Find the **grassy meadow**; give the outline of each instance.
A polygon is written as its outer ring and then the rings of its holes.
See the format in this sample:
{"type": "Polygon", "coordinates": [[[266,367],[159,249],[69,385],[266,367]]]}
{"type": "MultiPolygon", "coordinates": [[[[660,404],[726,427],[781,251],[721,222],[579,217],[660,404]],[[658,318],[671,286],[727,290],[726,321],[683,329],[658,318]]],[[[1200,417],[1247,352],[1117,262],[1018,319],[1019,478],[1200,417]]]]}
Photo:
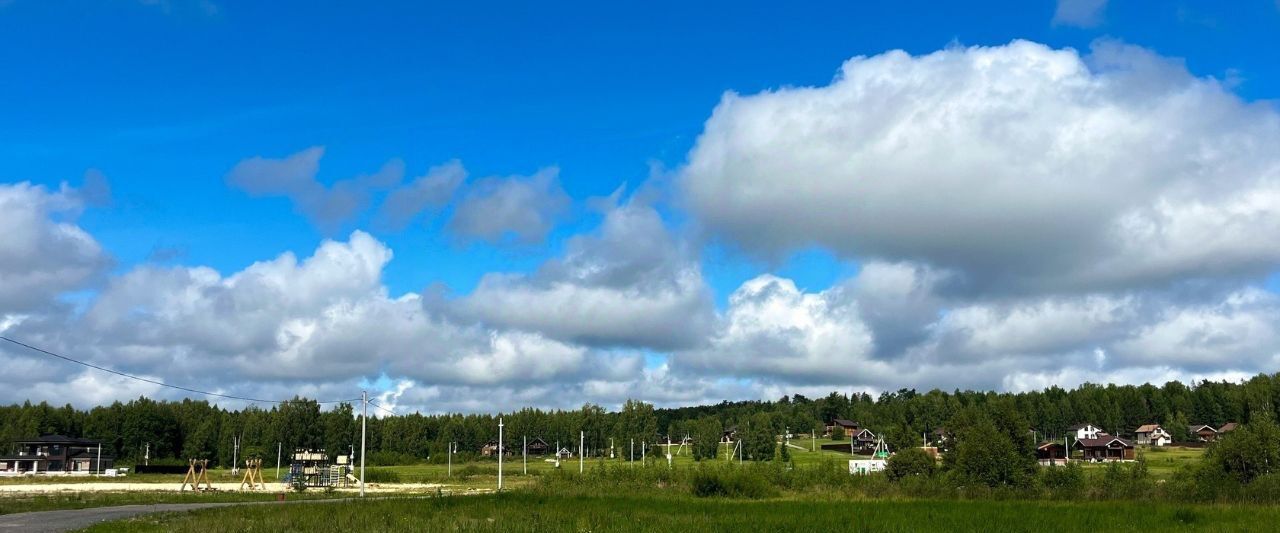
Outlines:
{"type": "Polygon", "coordinates": [[[852,500],[832,498],[774,498],[755,500],[691,497],[686,494],[640,493],[560,496],[531,490],[491,495],[333,503],[324,505],[250,506],[148,516],[94,526],[85,531],[100,533],[121,532],[292,531],[469,531],[539,532],[546,531],[634,532],[697,531],[701,532],[786,531],[946,532],[961,531],[1127,531],[1146,530],[1175,531],[1271,531],[1280,518],[1280,507],[1193,505],[1145,502],[1076,502],[885,500],[852,500]]]}

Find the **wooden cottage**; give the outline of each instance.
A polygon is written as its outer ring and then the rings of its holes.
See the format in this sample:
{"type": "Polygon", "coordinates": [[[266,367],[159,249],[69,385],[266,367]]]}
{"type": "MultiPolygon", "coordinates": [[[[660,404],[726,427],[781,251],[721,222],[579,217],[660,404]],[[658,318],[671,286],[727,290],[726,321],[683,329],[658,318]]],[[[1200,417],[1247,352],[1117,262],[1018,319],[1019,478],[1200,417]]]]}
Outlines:
{"type": "Polygon", "coordinates": [[[1089,439],[1077,439],[1073,445],[1073,450],[1080,450],[1084,460],[1097,462],[1124,461],[1134,460],[1136,456],[1134,444],[1130,441],[1119,437],[1109,436],[1104,436],[1099,438],[1089,439]]]}

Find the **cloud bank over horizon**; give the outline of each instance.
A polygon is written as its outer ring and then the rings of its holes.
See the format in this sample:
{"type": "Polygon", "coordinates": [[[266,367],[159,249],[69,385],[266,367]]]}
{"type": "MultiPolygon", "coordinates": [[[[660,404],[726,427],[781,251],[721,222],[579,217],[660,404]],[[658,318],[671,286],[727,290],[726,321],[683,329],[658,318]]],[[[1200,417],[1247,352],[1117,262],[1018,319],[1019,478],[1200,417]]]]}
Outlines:
{"type": "MultiPolygon", "coordinates": [[[[521,247],[545,244],[574,205],[552,165],[530,175],[470,179],[462,161],[449,161],[404,184],[405,163],[393,158],[375,172],[325,185],[317,178],[323,147],[308,148],[282,158],[248,157],[226,173],[226,183],[255,197],[285,196],[299,214],[331,234],[371,213],[370,225],[321,241],[312,251],[279,253],[227,273],[205,266],[144,263],[120,267],[78,220],[99,184],[53,190],[25,183],[0,183],[0,334],[151,379],[243,396],[349,398],[369,386],[396,409],[435,412],[619,404],[629,397],[671,406],[803,394],[917,388],[1023,390],[1088,382],[1159,383],[1174,379],[1236,379],[1280,368],[1280,296],[1265,285],[1280,267],[1280,112],[1270,103],[1244,101],[1218,80],[1193,76],[1180,62],[1134,46],[1100,40],[1088,54],[1019,40],[1002,46],[952,47],[916,57],[900,51],[849,59],[828,85],[723,95],[674,178],[593,202],[600,222],[556,242],[554,256],[528,271],[489,272],[465,295],[438,291],[425,264],[420,292],[393,294],[383,278],[396,253],[378,236],[436,216],[459,241],[521,247]],[[817,246],[857,272],[819,289],[759,267],[719,304],[702,256],[710,242],[738,251],[744,264],[775,263],[817,246]]],[[[139,396],[175,397],[174,392],[65,364],[12,346],[0,344],[0,362],[13,370],[0,378],[0,402],[31,400],[96,404],[139,396]]]]}

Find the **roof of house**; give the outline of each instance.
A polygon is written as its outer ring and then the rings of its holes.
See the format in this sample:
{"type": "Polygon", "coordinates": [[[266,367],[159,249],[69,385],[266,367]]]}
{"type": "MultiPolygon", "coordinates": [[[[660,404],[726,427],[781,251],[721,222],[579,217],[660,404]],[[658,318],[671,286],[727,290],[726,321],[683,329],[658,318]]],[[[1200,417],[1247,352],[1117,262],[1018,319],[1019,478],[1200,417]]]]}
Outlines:
{"type": "Polygon", "coordinates": [[[1146,424],[1139,427],[1135,430],[1135,433],[1150,433],[1161,427],[1157,424],[1146,424]]]}
{"type": "Polygon", "coordinates": [[[1065,447],[1062,442],[1052,441],[1043,442],[1037,446],[1037,449],[1041,450],[1052,447],[1065,447]]]}
{"type": "Polygon", "coordinates": [[[1077,439],[1076,443],[1082,447],[1110,447],[1112,443],[1120,443],[1122,447],[1129,448],[1134,447],[1133,443],[1124,438],[1109,436],[1104,438],[1086,439],[1077,439]]]}
{"type": "Polygon", "coordinates": [[[860,427],[858,423],[847,419],[835,418],[831,424],[846,427],[853,427],[855,428],[860,427]]]}
{"type": "Polygon", "coordinates": [[[1207,429],[1216,433],[1218,430],[1212,426],[1206,424],[1202,424],[1198,425],[1193,424],[1188,426],[1189,431],[1193,433],[1197,433],[1202,430],[1207,429]]]}
{"type": "Polygon", "coordinates": [[[1234,422],[1228,422],[1216,431],[1220,433],[1225,433],[1237,429],[1238,424],[1234,422]]]}
{"type": "Polygon", "coordinates": [[[78,445],[84,445],[95,446],[99,445],[99,441],[93,440],[74,438],[56,434],[52,435],[45,435],[31,439],[25,439],[14,441],[18,444],[55,444],[78,445]]]}

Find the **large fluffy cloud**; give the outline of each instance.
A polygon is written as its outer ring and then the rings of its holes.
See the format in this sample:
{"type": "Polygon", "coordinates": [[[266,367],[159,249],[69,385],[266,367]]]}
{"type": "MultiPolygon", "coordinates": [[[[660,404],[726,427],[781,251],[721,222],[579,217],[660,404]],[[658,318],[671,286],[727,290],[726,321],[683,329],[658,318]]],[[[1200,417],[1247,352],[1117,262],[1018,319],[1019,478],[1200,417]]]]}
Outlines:
{"type": "Polygon", "coordinates": [[[4,229],[0,242],[0,319],[7,313],[27,311],[49,305],[56,296],[66,291],[79,289],[104,271],[110,262],[98,242],[73,221],[85,204],[83,192],[64,186],[58,191],[50,191],[42,186],[22,182],[10,185],[0,184],[0,228],[4,229]]]}
{"type": "Polygon", "coordinates": [[[611,346],[617,345],[661,349],[695,346],[704,338],[714,318],[711,295],[705,285],[698,265],[685,243],[672,236],[656,209],[636,199],[624,205],[607,207],[601,227],[593,234],[574,237],[567,243],[565,256],[548,262],[532,275],[510,274],[488,274],[470,295],[445,304],[445,308],[459,316],[502,327],[540,332],[562,340],[590,345],[611,346]]]}
{"type": "Polygon", "coordinates": [[[1075,385],[1085,380],[1104,378],[1125,383],[1247,375],[1272,370],[1280,361],[1280,296],[1254,288],[1213,292],[1191,301],[1163,292],[1108,293],[988,300],[952,299],[933,293],[942,279],[928,271],[904,265],[871,264],[860,277],[816,293],[801,292],[792,281],[767,274],[746,282],[732,295],[721,326],[707,347],[675,353],[673,367],[690,375],[726,375],[769,383],[810,384],[878,390],[902,387],[1025,388],[1036,383],[1075,385]],[[885,312],[877,309],[886,294],[911,295],[902,306],[885,312]],[[880,352],[876,345],[887,339],[895,344],[892,351],[880,352]]]}
{"type": "MultiPolygon", "coordinates": [[[[374,388],[381,402],[397,409],[481,411],[534,405],[569,408],[590,401],[614,405],[632,396],[667,405],[826,392],[914,387],[1025,389],[1087,381],[1160,382],[1171,379],[1233,379],[1280,366],[1280,297],[1259,282],[1280,265],[1280,125],[1275,108],[1241,101],[1213,80],[1194,78],[1180,65],[1139,49],[1104,42],[1089,56],[1017,41],[1004,47],[949,49],[917,58],[898,52],[850,60],[830,85],[723,98],[679,173],[679,190],[695,225],[759,255],[777,257],[816,243],[857,264],[857,275],[809,290],[787,278],[763,273],[741,284],[717,311],[693,239],[650,197],[603,201],[599,227],[556,244],[562,252],[531,272],[489,273],[466,295],[392,294],[381,278],[394,253],[375,237],[361,231],[319,244],[311,254],[284,253],[228,273],[206,267],[141,264],[107,277],[104,251],[75,221],[86,193],[20,184],[0,186],[0,333],[158,380],[258,398],[351,398],[359,388],[374,388]]],[[[460,163],[447,163],[401,187],[398,166],[328,186],[316,180],[319,148],[282,158],[245,160],[227,179],[256,195],[285,194],[313,219],[350,220],[380,189],[389,191],[375,220],[394,230],[447,203],[467,178],[460,163]]],[[[448,226],[462,237],[533,244],[544,239],[570,201],[549,169],[530,177],[486,178],[465,191],[448,226]]],[[[131,395],[180,393],[102,376],[2,343],[0,400],[57,399],[93,403],[131,395]],[[69,383],[92,392],[59,393],[69,383]]]]}
{"type": "Polygon", "coordinates": [[[986,292],[1088,290],[1208,276],[1250,276],[1273,271],[1280,261],[1280,115],[1270,105],[1244,103],[1215,80],[1192,77],[1181,65],[1138,48],[1100,42],[1090,56],[1021,41],[1002,46],[954,48],[916,57],[900,52],[851,59],[829,86],[784,89],[748,96],[727,93],[708,121],[681,176],[687,203],[709,230],[751,250],[772,255],[816,243],[848,257],[916,261],[952,271],[986,292]]]}

